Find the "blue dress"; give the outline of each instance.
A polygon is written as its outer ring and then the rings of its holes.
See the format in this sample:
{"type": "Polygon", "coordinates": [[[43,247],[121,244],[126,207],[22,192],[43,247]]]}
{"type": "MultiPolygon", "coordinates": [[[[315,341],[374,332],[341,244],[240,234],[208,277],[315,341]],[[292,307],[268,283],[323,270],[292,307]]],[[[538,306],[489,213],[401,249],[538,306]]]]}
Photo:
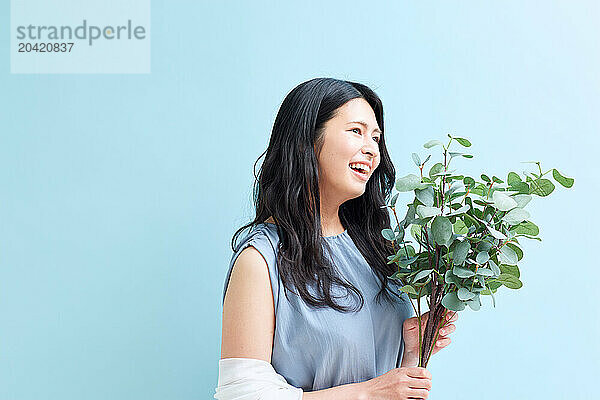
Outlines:
{"type": "MultiPolygon", "coordinates": [[[[402,300],[392,295],[393,304],[382,297],[379,304],[374,299],[380,289],[381,283],[356,246],[347,231],[334,236],[323,237],[331,249],[331,256],[342,279],[351,283],[362,293],[365,303],[359,312],[342,313],[328,307],[317,309],[310,308],[296,293],[288,292],[289,302],[284,293],[284,286],[279,277],[276,262],[276,251],[279,240],[276,225],[269,223],[262,223],[255,226],[238,243],[231,259],[223,291],[223,302],[235,260],[244,248],[252,246],[261,253],[267,262],[273,294],[275,313],[275,329],[271,363],[275,371],[284,377],[289,384],[307,391],[319,390],[350,383],[362,382],[378,376],[400,366],[403,351],[402,328],[404,320],[413,316],[414,311],[406,294],[402,293],[402,300]]],[[[352,292],[346,297],[346,289],[333,286],[331,291],[337,303],[352,307],[357,304],[358,297],[352,292]]],[[[313,295],[317,294],[309,284],[308,289],[313,295]]],[[[399,286],[391,283],[391,289],[396,290],[399,286]]],[[[324,252],[328,254],[327,246],[323,245],[324,252]]]]}

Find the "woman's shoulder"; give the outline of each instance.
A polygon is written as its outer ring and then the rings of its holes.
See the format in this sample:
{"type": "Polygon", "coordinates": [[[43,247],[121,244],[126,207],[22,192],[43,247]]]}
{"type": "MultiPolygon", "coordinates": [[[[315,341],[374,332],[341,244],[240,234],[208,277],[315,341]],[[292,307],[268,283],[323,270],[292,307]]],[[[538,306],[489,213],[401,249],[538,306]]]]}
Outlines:
{"type": "Polygon", "coordinates": [[[235,249],[235,253],[237,253],[244,248],[251,243],[258,243],[262,247],[269,245],[275,253],[275,251],[278,240],[277,230],[275,225],[263,223],[258,223],[250,228],[250,229],[237,243],[235,249]]]}

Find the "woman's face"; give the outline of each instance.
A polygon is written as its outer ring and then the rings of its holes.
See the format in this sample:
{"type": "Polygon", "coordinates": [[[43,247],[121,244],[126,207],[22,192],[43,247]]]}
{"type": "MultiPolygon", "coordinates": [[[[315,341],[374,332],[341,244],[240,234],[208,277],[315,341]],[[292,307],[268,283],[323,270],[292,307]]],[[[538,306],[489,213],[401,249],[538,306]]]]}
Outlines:
{"type": "Polygon", "coordinates": [[[381,133],[373,110],[367,101],[361,98],[357,98],[349,101],[339,108],[336,116],[325,123],[324,132],[324,141],[320,154],[318,155],[320,196],[328,201],[335,201],[341,204],[346,201],[360,196],[364,193],[367,182],[380,162],[379,143],[381,133]],[[349,165],[355,162],[365,163],[370,166],[365,174],[360,174],[354,170],[349,165]]]}

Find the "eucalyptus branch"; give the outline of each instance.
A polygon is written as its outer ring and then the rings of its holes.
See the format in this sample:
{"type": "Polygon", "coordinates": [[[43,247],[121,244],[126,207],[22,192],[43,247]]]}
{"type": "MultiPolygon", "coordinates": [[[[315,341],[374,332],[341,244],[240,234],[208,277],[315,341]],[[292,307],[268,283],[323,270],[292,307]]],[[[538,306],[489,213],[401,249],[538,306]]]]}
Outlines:
{"type": "MultiPolygon", "coordinates": [[[[432,166],[427,177],[423,173],[423,169],[431,154],[422,163],[418,154],[412,154],[421,176],[410,174],[397,180],[395,187],[400,192],[414,191],[415,197],[401,226],[395,208],[395,204],[391,207],[397,224],[403,233],[410,231],[418,244],[418,252],[403,239],[404,255],[400,256],[398,250],[390,259],[398,264],[398,271],[393,278],[398,280],[404,285],[399,289],[408,295],[419,325],[419,366],[426,367],[438,339],[439,329],[447,325],[446,316],[449,310],[462,312],[468,305],[474,312],[481,308],[481,295],[490,295],[495,307],[495,294],[501,285],[511,289],[519,289],[522,285],[517,264],[523,257],[523,250],[519,247],[516,237],[525,237],[538,240],[539,228],[531,221],[529,213],[524,208],[534,195],[545,198],[556,188],[551,181],[542,177],[551,171],[555,181],[567,188],[573,187],[574,179],[566,177],[555,169],[543,173],[539,162],[531,162],[538,165],[540,175],[524,173],[525,179],[515,172],[508,172],[506,187],[499,186],[505,182],[495,176],[481,175],[481,182],[471,177],[449,173],[449,167],[454,157],[473,158],[470,154],[448,151],[453,141],[464,147],[471,147],[469,139],[449,136],[450,140],[447,146],[437,139],[428,142],[423,146],[428,149],[437,146],[442,147],[443,163],[439,162],[432,166]],[[429,316],[423,333],[421,325],[421,297],[425,297],[429,310],[429,316]],[[459,194],[454,186],[461,179],[466,192],[459,194]],[[457,203],[453,203],[453,197],[463,196],[457,203]],[[418,225],[418,229],[407,229],[413,225],[418,225]],[[417,300],[417,307],[412,303],[413,298],[417,300]]],[[[383,229],[382,234],[386,239],[396,241],[398,237],[391,229],[383,229]]]]}

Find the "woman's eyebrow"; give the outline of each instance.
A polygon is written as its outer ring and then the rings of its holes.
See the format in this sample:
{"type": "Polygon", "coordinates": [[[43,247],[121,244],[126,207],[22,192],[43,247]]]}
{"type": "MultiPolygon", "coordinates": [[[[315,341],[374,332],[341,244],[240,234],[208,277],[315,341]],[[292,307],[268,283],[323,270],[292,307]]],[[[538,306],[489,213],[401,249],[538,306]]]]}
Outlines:
{"type": "MultiPolygon", "coordinates": [[[[368,129],[368,124],[366,122],[362,121],[351,121],[346,124],[348,124],[357,123],[361,125],[367,129],[368,129]]],[[[381,135],[382,133],[383,132],[379,129],[378,128],[374,129],[374,132],[379,132],[381,135]]]]}

